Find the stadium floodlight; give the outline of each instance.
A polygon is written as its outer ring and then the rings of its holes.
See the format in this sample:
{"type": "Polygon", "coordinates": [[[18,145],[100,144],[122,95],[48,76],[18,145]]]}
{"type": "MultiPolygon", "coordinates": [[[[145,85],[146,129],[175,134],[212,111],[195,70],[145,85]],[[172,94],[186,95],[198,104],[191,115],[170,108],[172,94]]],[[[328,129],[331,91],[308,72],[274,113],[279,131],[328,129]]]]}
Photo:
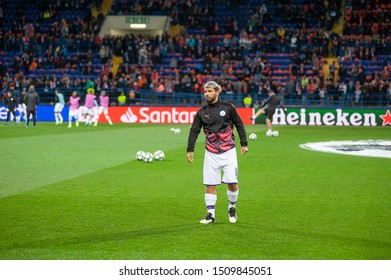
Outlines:
{"type": "Polygon", "coordinates": [[[146,24],[132,23],[134,24],[130,24],[130,28],[135,29],[141,29],[146,28],[146,24]]]}

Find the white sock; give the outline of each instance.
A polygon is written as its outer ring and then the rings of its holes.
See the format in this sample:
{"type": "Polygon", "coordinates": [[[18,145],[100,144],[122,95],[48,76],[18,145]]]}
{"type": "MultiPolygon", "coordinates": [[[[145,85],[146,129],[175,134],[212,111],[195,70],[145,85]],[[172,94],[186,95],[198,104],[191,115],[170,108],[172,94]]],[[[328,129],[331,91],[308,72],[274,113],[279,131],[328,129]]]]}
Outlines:
{"type": "Polygon", "coordinates": [[[113,124],[112,123],[111,119],[109,115],[105,115],[106,119],[109,123],[109,124],[113,124]]]}
{"type": "Polygon", "coordinates": [[[63,122],[63,118],[61,114],[59,114],[59,120],[61,124],[63,122]]]}
{"type": "Polygon", "coordinates": [[[217,195],[215,194],[211,194],[205,193],[204,200],[205,198],[205,204],[207,208],[207,211],[212,214],[213,217],[215,217],[215,207],[217,199],[217,195]]]}
{"type": "Polygon", "coordinates": [[[56,122],[59,122],[58,114],[55,114],[55,118],[56,122]]]}
{"type": "Polygon", "coordinates": [[[236,203],[238,198],[239,188],[238,190],[234,192],[227,189],[227,194],[229,203],[229,207],[228,208],[232,207],[236,207],[236,203]]]}

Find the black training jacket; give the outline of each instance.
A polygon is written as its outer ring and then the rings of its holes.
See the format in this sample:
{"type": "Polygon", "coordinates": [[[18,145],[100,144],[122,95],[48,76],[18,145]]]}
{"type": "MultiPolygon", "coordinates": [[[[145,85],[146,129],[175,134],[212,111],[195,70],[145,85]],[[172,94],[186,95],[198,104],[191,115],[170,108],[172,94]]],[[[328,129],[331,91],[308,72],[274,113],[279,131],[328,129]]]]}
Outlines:
{"type": "Polygon", "coordinates": [[[17,104],[17,101],[15,97],[13,96],[11,96],[11,97],[7,95],[7,97],[5,101],[5,102],[7,106],[10,111],[14,111],[17,104]]]}
{"type": "Polygon", "coordinates": [[[247,146],[247,141],[245,128],[241,119],[236,109],[233,104],[226,102],[219,101],[215,103],[203,106],[196,114],[189,134],[187,152],[193,152],[194,150],[196,141],[201,130],[202,127],[206,136],[205,146],[207,150],[213,153],[222,153],[235,147],[235,137],[233,133],[233,127],[235,126],[238,132],[241,146],[247,146]]]}

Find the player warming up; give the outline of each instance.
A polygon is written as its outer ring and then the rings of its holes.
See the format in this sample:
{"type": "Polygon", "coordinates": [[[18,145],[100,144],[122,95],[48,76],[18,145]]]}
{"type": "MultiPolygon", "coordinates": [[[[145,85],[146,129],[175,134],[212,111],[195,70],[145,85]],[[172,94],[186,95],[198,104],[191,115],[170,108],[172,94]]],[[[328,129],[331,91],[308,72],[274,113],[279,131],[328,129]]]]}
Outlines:
{"type": "Polygon", "coordinates": [[[19,97],[18,102],[18,107],[19,115],[17,117],[17,124],[19,124],[22,118],[23,117],[26,121],[26,104],[24,103],[24,99],[26,95],[26,90],[24,89],[23,88],[22,92],[19,97]]]}
{"type": "Polygon", "coordinates": [[[268,93],[269,96],[265,103],[261,107],[254,116],[254,117],[250,118],[251,120],[255,120],[258,116],[262,114],[266,115],[266,124],[268,129],[266,135],[272,135],[272,123],[273,115],[275,114],[276,108],[279,104],[284,111],[285,113],[285,108],[281,105],[280,104],[280,100],[275,94],[273,90],[269,90],[268,93]]]}
{"type": "Polygon", "coordinates": [[[90,126],[92,123],[92,119],[93,121],[95,113],[94,110],[94,106],[98,106],[95,94],[94,89],[91,88],[87,90],[87,93],[85,99],[85,106],[83,114],[86,121],[85,124],[86,126],[90,126]]]}
{"type": "Polygon", "coordinates": [[[233,132],[233,127],[235,126],[239,135],[240,141],[240,151],[242,155],[248,152],[246,133],[244,125],[235,107],[230,103],[220,101],[219,96],[221,92],[221,86],[213,81],[209,81],[204,86],[204,96],[207,102],[196,114],[189,133],[187,151],[187,161],[193,163],[195,144],[202,127],[206,137],[203,173],[203,182],[206,187],[204,198],[207,211],[207,216],[199,222],[203,224],[209,224],[215,222],[215,207],[217,199],[216,186],[222,183],[227,184],[227,194],[229,202],[228,207],[228,214],[229,222],[236,223],[237,219],[236,206],[239,191],[238,184],[238,166],[235,139],[233,132]]]}
{"type": "Polygon", "coordinates": [[[56,125],[62,124],[63,122],[63,118],[61,113],[63,109],[65,104],[64,95],[61,93],[56,89],[55,92],[55,103],[54,112],[56,123],[56,125]]]}
{"type": "Polygon", "coordinates": [[[99,97],[99,102],[100,106],[99,107],[97,117],[96,115],[94,126],[97,126],[99,120],[99,116],[103,113],[104,113],[106,119],[109,123],[110,125],[114,125],[113,124],[110,117],[108,113],[109,101],[109,96],[106,95],[106,91],[104,89],[101,93],[101,94],[99,97]]]}
{"type": "Polygon", "coordinates": [[[15,114],[15,109],[17,105],[17,100],[16,98],[11,91],[8,91],[7,93],[7,97],[5,101],[5,103],[7,107],[7,116],[5,124],[8,125],[8,123],[11,119],[11,114],[12,114],[15,121],[15,124],[18,124],[17,118],[15,114]]]}
{"type": "Polygon", "coordinates": [[[78,117],[80,102],[80,98],[78,95],[77,91],[73,91],[72,96],[70,96],[69,103],[70,106],[69,111],[69,123],[68,128],[72,128],[72,123],[74,117],[75,119],[75,124],[77,128],[79,126],[78,117]]]}

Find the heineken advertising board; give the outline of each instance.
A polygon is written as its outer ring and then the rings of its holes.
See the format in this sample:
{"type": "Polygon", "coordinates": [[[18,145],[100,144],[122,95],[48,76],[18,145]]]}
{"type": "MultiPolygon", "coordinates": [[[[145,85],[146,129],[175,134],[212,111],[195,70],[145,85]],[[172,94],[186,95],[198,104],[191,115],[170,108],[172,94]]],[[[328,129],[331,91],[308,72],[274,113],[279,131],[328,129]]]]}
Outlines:
{"type": "MultiPolygon", "coordinates": [[[[374,110],[368,109],[328,109],[306,108],[287,108],[286,115],[282,109],[277,109],[273,117],[272,124],[277,125],[306,126],[384,126],[391,125],[391,118],[390,109],[378,109],[374,110]]],[[[256,123],[265,123],[265,116],[261,115],[256,121],[256,123]]]]}

